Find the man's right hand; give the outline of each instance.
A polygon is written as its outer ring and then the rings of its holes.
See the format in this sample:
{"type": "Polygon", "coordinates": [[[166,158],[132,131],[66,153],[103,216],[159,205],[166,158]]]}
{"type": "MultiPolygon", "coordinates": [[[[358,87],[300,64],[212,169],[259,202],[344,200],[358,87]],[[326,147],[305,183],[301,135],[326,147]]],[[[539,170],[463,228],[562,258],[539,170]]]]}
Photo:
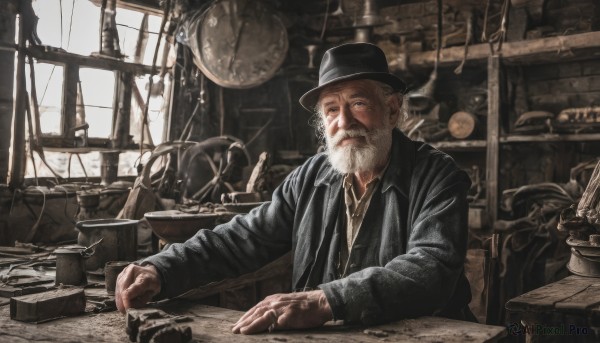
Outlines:
{"type": "Polygon", "coordinates": [[[128,308],[135,308],[142,307],[152,299],[152,297],[159,293],[161,289],[161,283],[158,271],[154,266],[150,264],[142,266],[130,264],[118,275],[115,292],[115,300],[117,308],[121,313],[125,313],[128,308]]]}

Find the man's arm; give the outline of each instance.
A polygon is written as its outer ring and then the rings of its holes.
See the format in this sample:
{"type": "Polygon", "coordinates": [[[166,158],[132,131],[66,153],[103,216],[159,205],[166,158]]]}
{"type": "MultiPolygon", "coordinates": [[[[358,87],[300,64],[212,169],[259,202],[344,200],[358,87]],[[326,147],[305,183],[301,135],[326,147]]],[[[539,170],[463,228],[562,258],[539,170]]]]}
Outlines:
{"type": "Polygon", "coordinates": [[[150,266],[132,266],[120,274],[115,294],[116,302],[122,312],[131,307],[140,307],[152,298],[170,298],[181,294],[194,287],[226,278],[232,278],[258,269],[289,251],[291,246],[292,228],[295,209],[296,189],[298,169],[296,170],[275,190],[272,201],[253,210],[249,214],[236,216],[232,221],[218,226],[213,230],[202,230],[183,244],[173,244],[166,250],[143,260],[141,264],[150,264],[150,266]]]}
{"type": "MultiPolygon", "coordinates": [[[[453,294],[458,280],[462,272],[466,252],[467,230],[467,208],[466,194],[470,185],[470,181],[464,172],[452,168],[450,173],[439,168],[428,174],[449,175],[440,179],[434,178],[433,186],[421,189],[426,195],[412,222],[412,229],[408,238],[407,253],[396,257],[382,267],[369,267],[343,278],[319,286],[325,293],[336,319],[369,324],[397,319],[402,317],[432,314],[437,310],[443,308],[453,294]]],[[[411,191],[411,198],[420,197],[411,191]]]]}

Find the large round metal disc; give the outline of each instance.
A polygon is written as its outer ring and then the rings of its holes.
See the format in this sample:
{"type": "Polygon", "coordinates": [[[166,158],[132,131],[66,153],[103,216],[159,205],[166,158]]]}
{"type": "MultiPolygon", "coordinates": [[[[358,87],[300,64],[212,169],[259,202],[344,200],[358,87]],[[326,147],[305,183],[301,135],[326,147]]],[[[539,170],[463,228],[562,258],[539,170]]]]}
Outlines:
{"type": "Polygon", "coordinates": [[[229,88],[247,88],[257,86],[272,78],[283,62],[286,56],[288,47],[288,41],[286,29],[279,17],[260,1],[246,0],[220,0],[209,7],[202,15],[197,30],[197,36],[196,49],[192,49],[195,56],[195,63],[206,76],[218,85],[229,88]]]}

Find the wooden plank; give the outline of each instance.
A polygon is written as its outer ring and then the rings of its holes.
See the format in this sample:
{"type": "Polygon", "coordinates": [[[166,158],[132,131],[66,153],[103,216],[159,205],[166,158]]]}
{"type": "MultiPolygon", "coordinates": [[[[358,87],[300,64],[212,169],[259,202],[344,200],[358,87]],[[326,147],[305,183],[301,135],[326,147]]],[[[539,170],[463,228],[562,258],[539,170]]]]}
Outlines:
{"type": "Polygon", "coordinates": [[[150,74],[151,70],[151,66],[126,62],[114,58],[95,56],[86,56],[70,53],[64,51],[46,50],[40,47],[30,47],[26,49],[27,54],[35,58],[40,62],[44,62],[61,65],[68,64],[73,64],[82,67],[86,67],[106,70],[127,72],[139,75],[146,74],[150,74]]]}
{"type": "Polygon", "coordinates": [[[600,141],[600,133],[591,133],[589,134],[540,134],[535,136],[527,135],[513,135],[500,137],[500,143],[509,143],[532,142],[558,142],[562,141],[569,142],[592,141],[600,141]]]}
{"type": "MultiPolygon", "coordinates": [[[[172,301],[159,307],[169,314],[190,316],[193,320],[184,324],[192,328],[193,340],[201,342],[285,342],[289,343],[315,341],[326,343],[351,342],[379,342],[383,341],[404,342],[493,342],[505,335],[507,330],[503,327],[485,325],[436,317],[426,317],[398,321],[393,323],[368,328],[356,326],[341,326],[331,322],[320,329],[279,331],[254,335],[236,335],[231,332],[231,328],[243,313],[231,310],[195,304],[188,301],[172,301]]],[[[37,341],[59,342],[64,341],[89,341],[92,336],[94,342],[124,342],[128,341],[124,316],[115,311],[75,317],[70,317],[37,325],[7,320],[0,320],[0,341],[22,342],[37,341]]],[[[7,318],[7,308],[0,308],[0,317],[7,318]]]]}
{"type": "Polygon", "coordinates": [[[463,141],[448,141],[430,142],[428,143],[437,149],[444,150],[474,150],[485,149],[488,143],[484,140],[465,140],[463,141]]]}
{"type": "Polygon", "coordinates": [[[570,312],[585,314],[586,310],[596,305],[600,304],[600,279],[598,279],[596,284],[589,285],[586,289],[564,300],[560,301],[555,304],[555,309],[566,310],[570,312]]]}
{"type": "Polygon", "coordinates": [[[75,131],[72,129],[76,127],[76,107],[77,93],[79,78],[79,67],[75,64],[67,64],[64,69],[64,76],[62,104],[62,113],[61,118],[62,124],[61,126],[62,130],[61,135],[68,144],[72,145],[75,137],[75,131]]]}
{"type": "MultiPolygon", "coordinates": [[[[541,63],[551,61],[571,60],[581,58],[600,56],[600,31],[593,31],[574,35],[553,37],[504,43],[502,50],[503,61],[522,64],[533,63],[541,63]]],[[[426,52],[410,54],[405,64],[407,68],[416,67],[433,67],[435,60],[435,50],[426,52]]],[[[464,51],[462,46],[441,49],[440,58],[440,66],[449,66],[460,63],[463,59],[464,51]]],[[[469,46],[468,61],[477,61],[482,62],[490,56],[490,46],[486,43],[469,46]]],[[[397,59],[404,60],[404,55],[392,52],[388,57],[391,70],[399,70],[404,63],[395,63],[397,59]]]]}
{"type": "Polygon", "coordinates": [[[510,300],[506,304],[506,309],[510,311],[519,312],[529,311],[536,312],[546,311],[554,308],[555,304],[565,300],[585,290],[592,284],[598,283],[598,279],[575,276],[569,276],[569,277],[547,285],[526,293],[510,300]]]}
{"type": "Polygon", "coordinates": [[[499,56],[490,56],[488,60],[488,107],[487,130],[486,173],[486,197],[488,218],[488,222],[494,224],[497,218],[498,208],[498,186],[499,164],[499,148],[501,99],[500,88],[501,77],[500,70],[501,65],[499,56]]]}
{"type": "Polygon", "coordinates": [[[83,288],[69,288],[67,289],[61,289],[40,293],[11,298],[10,307],[10,318],[16,320],[28,322],[38,322],[67,316],[80,314],[84,312],[86,302],[83,288]]]}
{"type": "Polygon", "coordinates": [[[13,297],[44,292],[49,290],[55,288],[54,285],[45,285],[26,287],[18,287],[6,285],[0,287],[0,297],[9,297],[7,298],[13,297]]]}

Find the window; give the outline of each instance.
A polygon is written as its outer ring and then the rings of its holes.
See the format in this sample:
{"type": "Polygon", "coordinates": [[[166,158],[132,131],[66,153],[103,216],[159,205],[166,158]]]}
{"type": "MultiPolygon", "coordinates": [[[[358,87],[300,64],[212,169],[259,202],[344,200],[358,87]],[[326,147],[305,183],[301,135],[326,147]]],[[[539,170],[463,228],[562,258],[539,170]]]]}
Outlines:
{"type": "MultiPolygon", "coordinates": [[[[115,122],[115,107],[120,105],[114,98],[120,96],[117,83],[118,72],[78,62],[72,58],[59,58],[60,56],[73,57],[77,55],[95,56],[100,49],[99,25],[101,8],[92,1],[70,0],[33,0],[33,9],[39,18],[37,32],[46,49],[54,53],[54,58],[47,52],[35,62],[35,84],[39,108],[39,119],[44,153],[49,166],[62,177],[100,176],[100,150],[111,147],[115,122]],[[86,137],[83,130],[72,130],[85,124],[89,125],[86,137]],[[82,149],[81,144],[87,145],[89,149],[82,149]],[[76,93],[77,103],[72,99],[76,93]],[[82,135],[88,139],[84,144],[82,135]],[[71,154],[79,153],[79,158],[71,154]]],[[[117,8],[115,19],[119,40],[119,48],[125,62],[151,65],[162,18],[158,16],[121,8],[117,8]]],[[[147,95],[148,74],[133,75],[132,84],[136,85],[132,91],[129,132],[130,139],[125,147],[133,150],[121,152],[119,166],[119,175],[136,175],[135,164],[139,163],[139,151],[136,147],[141,137],[140,128],[147,95]]],[[[167,73],[164,77],[155,76],[153,80],[154,85],[148,108],[148,128],[144,135],[145,145],[149,143],[160,144],[163,140],[171,79],[167,73]]],[[[43,165],[39,156],[34,153],[34,162],[29,159],[26,169],[26,177],[33,177],[35,165],[38,176],[52,177],[53,173],[43,165]]],[[[160,72],[165,44],[163,39],[157,58],[157,72],[160,72]]],[[[31,81],[28,79],[28,90],[31,94],[31,81]]]]}

